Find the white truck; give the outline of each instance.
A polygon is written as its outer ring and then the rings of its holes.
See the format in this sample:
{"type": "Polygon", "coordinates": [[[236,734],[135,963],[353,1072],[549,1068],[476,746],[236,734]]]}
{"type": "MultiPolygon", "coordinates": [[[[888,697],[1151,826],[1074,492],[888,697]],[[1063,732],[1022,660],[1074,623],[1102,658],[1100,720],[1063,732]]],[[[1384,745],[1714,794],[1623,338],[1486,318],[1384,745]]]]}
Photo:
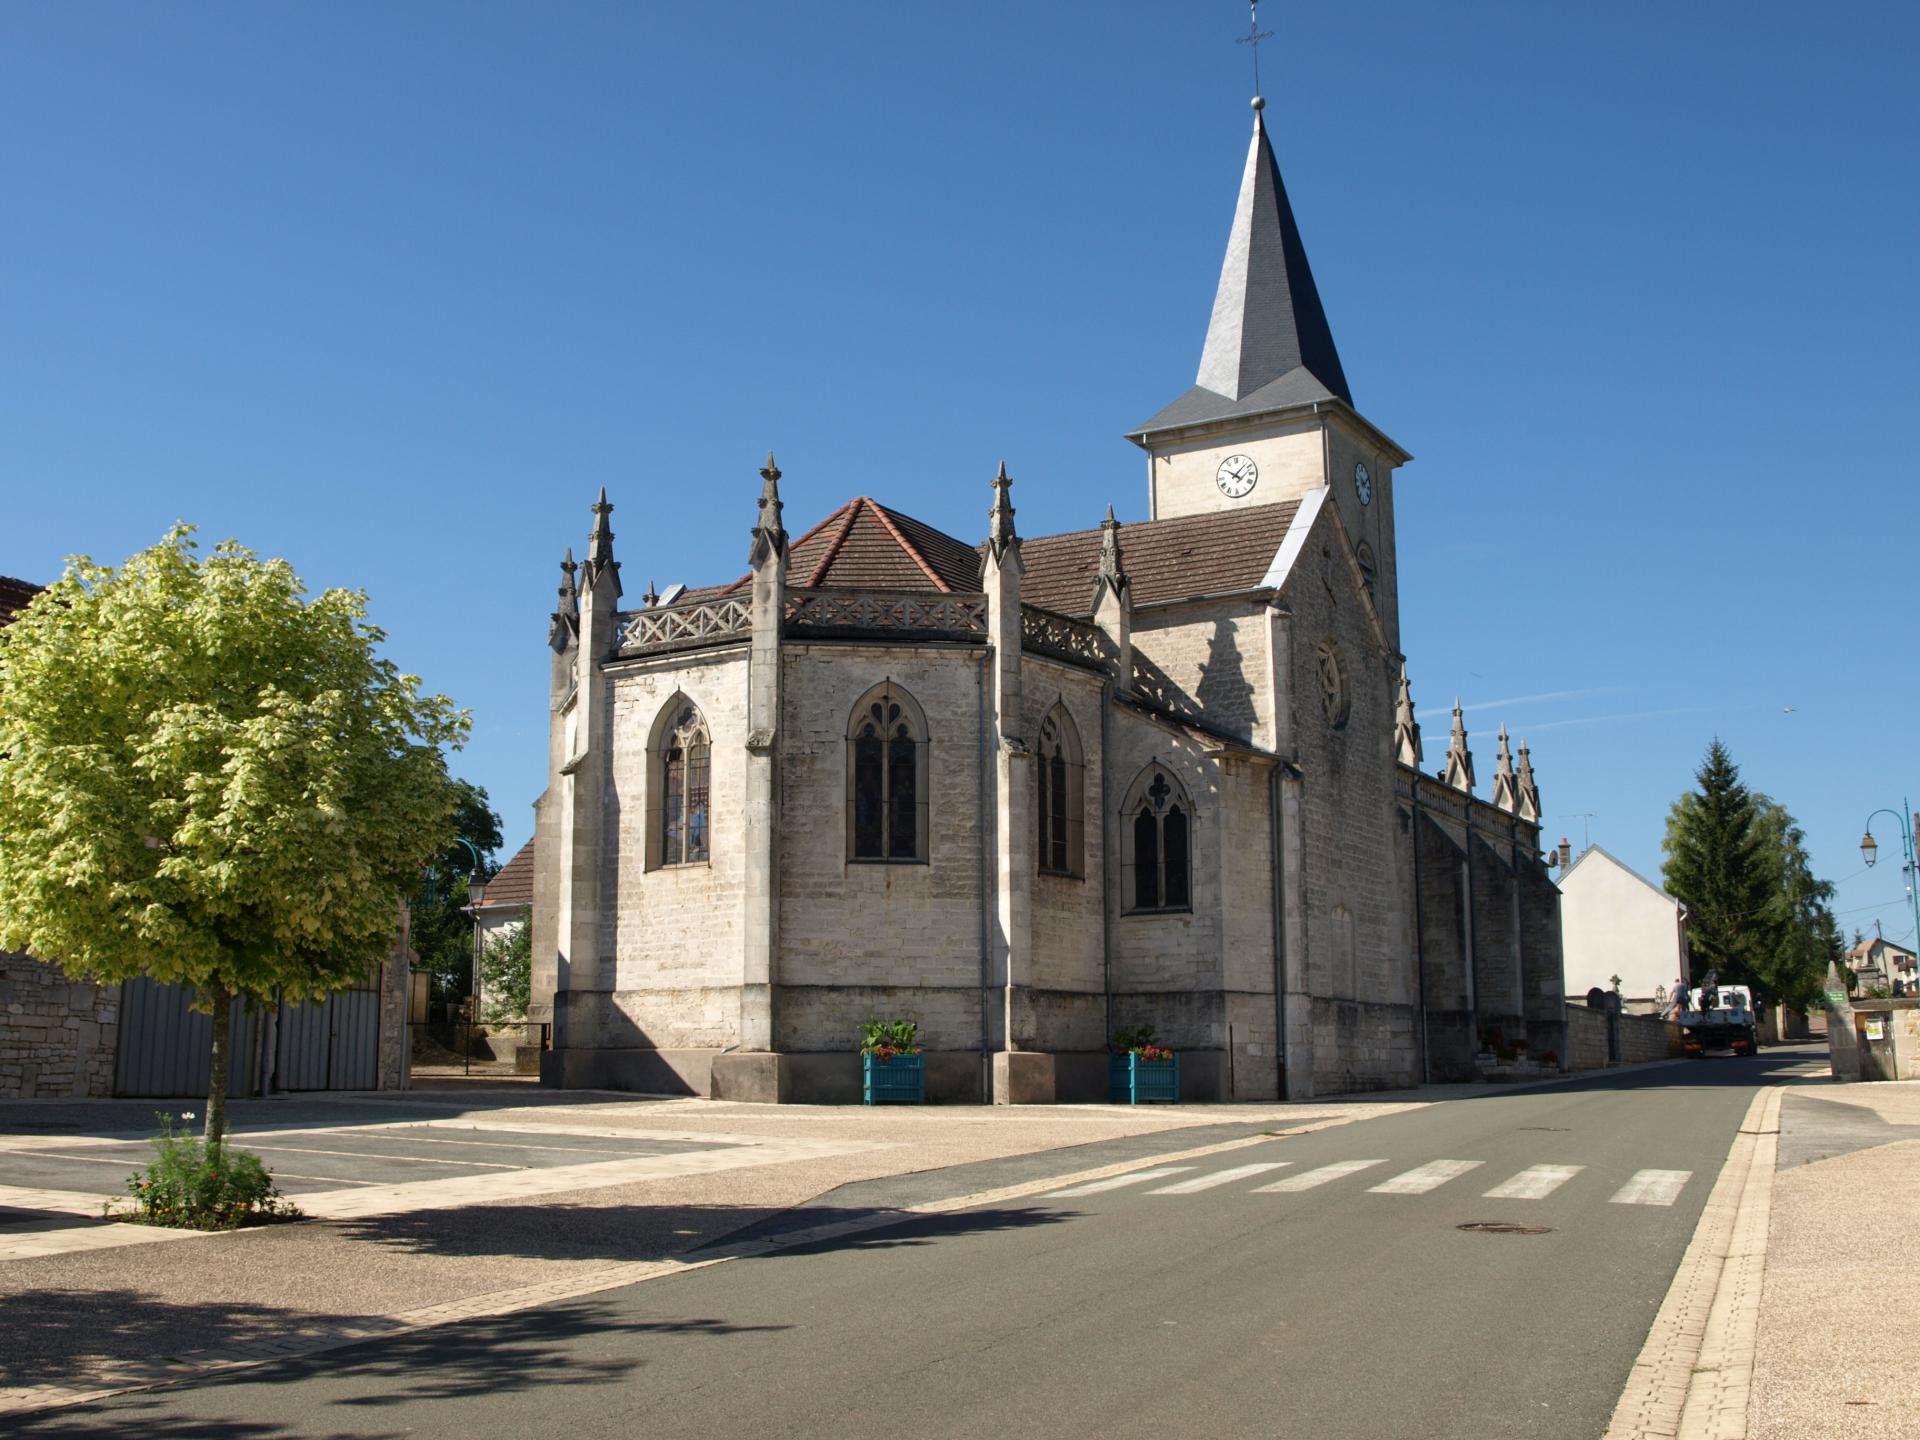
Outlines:
{"type": "Polygon", "coordinates": [[[1751,1056],[1757,1052],[1756,1019],[1750,990],[1746,986],[1709,984],[1689,991],[1677,1018],[1682,1027],[1686,1054],[1691,1057],[1703,1057],[1709,1050],[1730,1049],[1735,1056],[1751,1056]]]}

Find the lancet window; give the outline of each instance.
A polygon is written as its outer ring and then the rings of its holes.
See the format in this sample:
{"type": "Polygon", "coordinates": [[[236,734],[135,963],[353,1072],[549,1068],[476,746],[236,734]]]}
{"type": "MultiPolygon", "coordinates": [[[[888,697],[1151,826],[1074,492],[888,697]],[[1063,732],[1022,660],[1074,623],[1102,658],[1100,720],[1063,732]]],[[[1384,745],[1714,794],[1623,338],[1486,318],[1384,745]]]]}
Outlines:
{"type": "Polygon", "coordinates": [[[1156,762],[1147,768],[1133,786],[1123,813],[1123,838],[1126,843],[1124,897],[1129,912],[1180,911],[1191,910],[1191,803],[1177,778],[1156,762]]]}
{"type": "Polygon", "coordinates": [[[1077,729],[1063,704],[1056,704],[1041,724],[1035,757],[1037,842],[1036,863],[1039,872],[1071,876],[1084,876],[1084,758],[1077,729]]]}
{"type": "Polygon", "coordinates": [[[710,741],[705,722],[696,706],[682,701],[669,726],[661,750],[660,864],[673,865],[706,862],[710,857],[710,741]]]}
{"type": "Polygon", "coordinates": [[[889,682],[862,696],[851,717],[848,739],[848,822],[850,859],[860,862],[924,862],[928,854],[927,730],[923,712],[907,691],[889,682]]]}

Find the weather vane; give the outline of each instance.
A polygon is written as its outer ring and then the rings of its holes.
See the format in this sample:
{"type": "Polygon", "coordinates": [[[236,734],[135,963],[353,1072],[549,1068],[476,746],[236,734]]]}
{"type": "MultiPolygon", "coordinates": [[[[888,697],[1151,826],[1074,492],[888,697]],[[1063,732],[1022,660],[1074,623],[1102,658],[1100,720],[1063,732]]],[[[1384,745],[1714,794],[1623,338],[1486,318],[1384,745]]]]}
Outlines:
{"type": "Polygon", "coordinates": [[[1258,63],[1258,46],[1261,40],[1272,37],[1273,32],[1259,30],[1257,16],[1258,0],[1249,0],[1250,20],[1249,34],[1237,39],[1236,43],[1249,45],[1252,53],[1255,97],[1257,102],[1260,96],[1260,87],[1258,63]]]}

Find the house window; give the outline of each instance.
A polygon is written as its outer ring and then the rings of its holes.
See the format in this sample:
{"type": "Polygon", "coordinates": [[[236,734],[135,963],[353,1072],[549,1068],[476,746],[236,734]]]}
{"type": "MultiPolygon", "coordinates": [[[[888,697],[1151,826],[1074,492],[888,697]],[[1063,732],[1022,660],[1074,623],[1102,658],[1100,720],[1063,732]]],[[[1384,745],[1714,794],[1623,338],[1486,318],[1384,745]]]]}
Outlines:
{"type": "Polygon", "coordinates": [[[660,864],[671,865],[706,862],[710,855],[710,742],[704,720],[695,706],[686,702],[676,714],[666,738],[661,759],[662,790],[660,864]]]}
{"type": "Polygon", "coordinates": [[[1064,706],[1057,703],[1042,724],[1035,758],[1037,846],[1036,863],[1039,872],[1071,876],[1084,876],[1084,761],[1077,730],[1064,706]]]}
{"type": "Polygon", "coordinates": [[[859,862],[922,862],[927,856],[927,731],[923,713],[907,692],[889,682],[864,696],[853,712],[848,736],[849,856],[859,862]]]}
{"type": "Polygon", "coordinates": [[[1136,781],[1123,812],[1123,836],[1127,849],[1124,866],[1123,897],[1130,913],[1191,910],[1191,804],[1177,779],[1155,762],[1136,781]]]}

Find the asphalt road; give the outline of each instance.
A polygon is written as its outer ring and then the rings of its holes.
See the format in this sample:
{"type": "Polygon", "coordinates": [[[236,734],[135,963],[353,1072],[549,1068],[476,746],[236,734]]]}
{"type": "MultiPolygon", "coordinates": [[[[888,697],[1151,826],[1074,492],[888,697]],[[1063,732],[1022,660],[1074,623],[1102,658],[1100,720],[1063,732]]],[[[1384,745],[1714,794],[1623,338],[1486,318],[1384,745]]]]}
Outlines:
{"type": "MultiPolygon", "coordinates": [[[[1758,1083],[1809,1057],[1789,1049],[1746,1060],[1717,1059],[1463,1101],[1165,1165],[1154,1178],[919,1221],[491,1320],[474,1321],[80,1409],[19,1417],[18,1433],[241,1437],[283,1436],[688,1436],[1269,1436],[1324,1440],[1506,1440],[1506,1436],[1585,1440],[1601,1435],[1758,1083]],[[1526,1227],[1532,1234],[1460,1229],[1481,1222],[1526,1227]]],[[[988,1188],[991,1165],[949,1174],[953,1195],[988,1188]]],[[[820,1202],[865,1208],[888,1198],[866,1186],[820,1202]]],[[[902,1177],[924,1199],[930,1177],[902,1177]]]]}

